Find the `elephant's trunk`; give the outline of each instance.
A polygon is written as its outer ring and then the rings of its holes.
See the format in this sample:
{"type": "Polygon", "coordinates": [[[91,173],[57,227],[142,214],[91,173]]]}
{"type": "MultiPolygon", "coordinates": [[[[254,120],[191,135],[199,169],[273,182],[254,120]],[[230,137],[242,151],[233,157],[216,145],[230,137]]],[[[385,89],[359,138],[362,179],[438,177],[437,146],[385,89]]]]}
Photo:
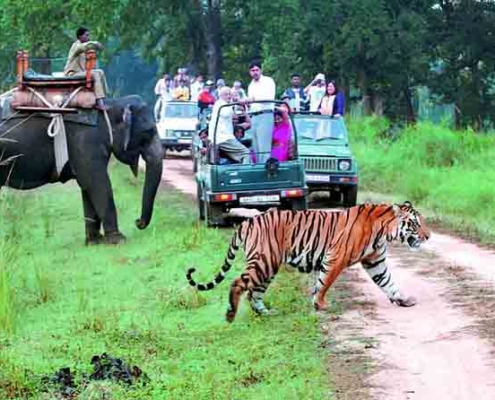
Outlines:
{"type": "Polygon", "coordinates": [[[146,163],[146,175],[142,199],[142,208],[141,217],[136,222],[136,226],[140,229],[145,229],[150,223],[152,216],[155,197],[162,177],[163,161],[163,149],[158,137],[158,135],[154,135],[150,143],[142,150],[141,155],[146,163]]]}

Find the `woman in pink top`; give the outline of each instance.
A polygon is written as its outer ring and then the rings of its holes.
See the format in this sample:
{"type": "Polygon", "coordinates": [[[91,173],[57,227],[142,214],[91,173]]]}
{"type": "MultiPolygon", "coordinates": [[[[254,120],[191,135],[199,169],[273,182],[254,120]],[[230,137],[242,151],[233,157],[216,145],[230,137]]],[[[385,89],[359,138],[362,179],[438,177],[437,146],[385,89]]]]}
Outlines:
{"type": "Polygon", "coordinates": [[[273,128],[271,157],[275,158],[279,161],[285,161],[289,160],[291,142],[292,138],[292,130],[288,115],[288,111],[286,107],[276,107],[274,114],[274,121],[275,123],[273,128]]]}

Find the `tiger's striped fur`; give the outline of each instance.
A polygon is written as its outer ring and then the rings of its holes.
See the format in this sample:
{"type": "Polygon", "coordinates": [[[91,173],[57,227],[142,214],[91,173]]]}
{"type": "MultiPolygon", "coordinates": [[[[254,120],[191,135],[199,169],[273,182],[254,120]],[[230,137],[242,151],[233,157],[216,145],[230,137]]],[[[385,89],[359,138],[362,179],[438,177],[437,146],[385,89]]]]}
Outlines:
{"type": "Polygon", "coordinates": [[[263,314],[269,313],[263,302],[263,296],[282,264],[287,264],[305,273],[318,272],[313,299],[316,310],[326,309],[325,295],[327,291],[344,268],[360,262],[372,279],[387,295],[390,301],[401,306],[413,306],[416,300],[404,296],[395,283],[385,263],[388,243],[395,240],[406,241],[411,248],[418,248],[422,242],[428,240],[430,233],[422,217],[408,201],[401,205],[377,204],[363,204],[341,211],[308,210],[304,211],[287,211],[271,209],[242,223],[233,236],[222,269],[211,282],[204,284],[195,283],[191,275],[196,271],[192,268],[186,273],[189,284],[201,291],[212,289],[222,282],[232,265],[237,250],[242,245],[245,251],[247,266],[243,273],[232,283],[226,319],[230,322],[234,320],[242,293],[247,292],[253,311],[263,314]]]}

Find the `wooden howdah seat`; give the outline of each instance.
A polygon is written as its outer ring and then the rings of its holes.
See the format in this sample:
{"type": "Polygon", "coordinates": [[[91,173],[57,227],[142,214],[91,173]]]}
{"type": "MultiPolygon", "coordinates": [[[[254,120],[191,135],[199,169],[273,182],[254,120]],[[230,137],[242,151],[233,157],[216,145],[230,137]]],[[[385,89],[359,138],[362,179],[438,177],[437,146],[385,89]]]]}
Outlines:
{"type": "Polygon", "coordinates": [[[77,113],[79,109],[92,109],[96,104],[96,97],[94,91],[94,82],[92,76],[92,70],[96,65],[96,53],[93,49],[86,52],[85,75],[69,76],[57,76],[37,74],[29,71],[29,55],[27,51],[17,51],[17,76],[18,82],[17,89],[13,94],[13,98],[10,106],[17,111],[28,112],[73,113],[77,113]],[[42,99],[43,98],[53,106],[49,107],[42,99]],[[62,107],[69,99],[69,101],[62,109],[62,107]]]}

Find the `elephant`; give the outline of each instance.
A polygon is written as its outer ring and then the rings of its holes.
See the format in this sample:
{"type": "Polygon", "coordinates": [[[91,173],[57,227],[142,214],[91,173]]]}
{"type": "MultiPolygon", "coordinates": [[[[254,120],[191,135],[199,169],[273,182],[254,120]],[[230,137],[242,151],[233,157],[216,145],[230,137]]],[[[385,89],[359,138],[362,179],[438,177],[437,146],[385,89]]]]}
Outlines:
{"type": "Polygon", "coordinates": [[[151,221],[155,197],[161,180],[162,170],[163,149],[158,136],[152,108],[147,105],[140,96],[132,95],[116,99],[106,99],[107,113],[112,126],[113,142],[103,114],[99,110],[98,121],[94,126],[83,125],[65,120],[65,125],[69,160],[57,175],[53,139],[46,134],[50,119],[37,114],[28,119],[13,119],[0,121],[0,187],[5,186],[21,190],[33,189],[49,183],[64,182],[75,178],[81,190],[85,223],[86,244],[118,244],[126,238],[119,230],[116,210],[111,183],[107,168],[112,153],[121,162],[130,166],[133,173],[137,176],[139,156],[143,158],[146,164],[146,173],[142,199],[141,217],[135,221],[137,228],[142,229],[147,227],[151,221]]]}

